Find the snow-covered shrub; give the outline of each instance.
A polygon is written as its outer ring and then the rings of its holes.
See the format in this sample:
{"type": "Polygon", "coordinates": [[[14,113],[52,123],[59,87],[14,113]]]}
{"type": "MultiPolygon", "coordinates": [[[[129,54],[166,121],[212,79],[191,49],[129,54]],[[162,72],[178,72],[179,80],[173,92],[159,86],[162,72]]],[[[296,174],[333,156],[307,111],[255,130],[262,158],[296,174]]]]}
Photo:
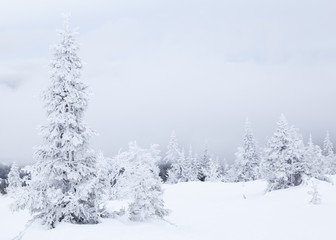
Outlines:
{"type": "Polygon", "coordinates": [[[150,218],[162,218],[168,214],[168,210],[164,209],[164,202],[162,198],[163,193],[161,179],[159,176],[159,170],[156,163],[160,160],[158,145],[153,145],[148,149],[142,149],[135,143],[130,143],[127,151],[119,154],[119,157],[127,161],[123,174],[117,184],[121,184],[127,191],[129,195],[127,197],[131,199],[131,202],[128,210],[130,219],[136,221],[144,221],[150,218]]]}

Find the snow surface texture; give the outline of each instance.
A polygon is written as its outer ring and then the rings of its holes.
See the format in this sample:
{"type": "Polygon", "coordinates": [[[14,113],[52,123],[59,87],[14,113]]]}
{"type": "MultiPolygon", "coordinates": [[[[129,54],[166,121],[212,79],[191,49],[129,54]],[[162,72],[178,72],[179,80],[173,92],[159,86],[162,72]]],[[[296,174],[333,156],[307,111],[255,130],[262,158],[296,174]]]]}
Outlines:
{"type": "MultiPolygon", "coordinates": [[[[315,205],[310,203],[312,196],[308,192],[312,189],[311,185],[301,185],[297,187],[265,193],[267,182],[261,181],[241,183],[234,183],[190,182],[171,185],[164,185],[165,190],[164,197],[167,208],[171,210],[171,214],[165,219],[168,221],[158,220],[153,220],[149,222],[132,222],[124,217],[113,219],[103,219],[102,223],[94,225],[79,225],[67,223],[61,223],[55,229],[47,230],[38,223],[34,223],[27,230],[22,239],[27,240],[38,240],[43,239],[54,240],[58,239],[87,240],[97,239],[102,240],[119,239],[140,240],[191,239],[196,240],[213,239],[244,240],[248,239],[269,240],[285,240],[297,239],[308,240],[312,239],[335,240],[334,230],[335,224],[336,200],[336,186],[328,183],[319,181],[315,182],[321,198],[321,204],[315,205]]],[[[6,240],[11,239],[24,229],[24,225],[30,218],[27,212],[10,212],[9,205],[11,200],[5,196],[0,196],[0,224],[1,228],[0,239],[6,240]]],[[[123,204],[110,202],[111,206],[120,206],[123,204]]],[[[336,182],[336,175],[332,178],[336,182]]]]}

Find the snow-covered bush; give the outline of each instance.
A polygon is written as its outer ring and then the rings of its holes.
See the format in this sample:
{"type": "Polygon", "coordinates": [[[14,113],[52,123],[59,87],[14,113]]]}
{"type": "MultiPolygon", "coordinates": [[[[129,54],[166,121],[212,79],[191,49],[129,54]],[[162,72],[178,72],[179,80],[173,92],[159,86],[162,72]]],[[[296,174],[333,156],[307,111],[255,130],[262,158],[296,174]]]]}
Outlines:
{"type": "Polygon", "coordinates": [[[130,219],[136,221],[144,221],[150,218],[162,218],[168,214],[168,210],[164,209],[164,202],[162,198],[163,193],[161,179],[159,176],[159,170],[157,166],[157,162],[160,161],[159,151],[157,145],[153,145],[148,149],[142,149],[135,143],[130,143],[127,151],[119,154],[119,159],[120,158],[126,161],[124,171],[121,178],[117,182],[117,184],[121,184],[128,192],[128,196],[124,196],[131,200],[128,211],[130,219]]]}

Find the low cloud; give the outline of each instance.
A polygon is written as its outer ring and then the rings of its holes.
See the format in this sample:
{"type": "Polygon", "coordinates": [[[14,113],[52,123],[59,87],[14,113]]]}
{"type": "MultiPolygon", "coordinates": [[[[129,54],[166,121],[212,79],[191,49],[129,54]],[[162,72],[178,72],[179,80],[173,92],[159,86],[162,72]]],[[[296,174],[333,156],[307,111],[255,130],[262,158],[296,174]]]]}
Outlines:
{"type": "Polygon", "coordinates": [[[247,1],[195,0],[192,5],[188,0],[164,0],[87,1],[78,8],[79,0],[72,3],[64,0],[56,1],[51,4],[40,0],[28,1],[15,0],[0,9],[1,20],[0,45],[0,99],[1,105],[0,146],[6,146],[0,153],[0,160],[5,158],[25,161],[32,157],[32,147],[37,145],[41,139],[37,134],[36,125],[47,123],[39,94],[50,83],[48,62],[51,57],[49,46],[59,41],[55,29],[62,27],[61,12],[71,12],[71,25],[79,28],[78,42],[81,46],[80,56],[84,63],[83,80],[94,94],[86,116],[87,122],[101,134],[91,140],[94,147],[111,156],[130,140],[137,140],[141,146],[159,142],[164,153],[171,131],[175,130],[181,143],[188,149],[190,143],[199,153],[206,142],[213,153],[232,161],[237,146],[241,145],[245,118],[249,117],[252,122],[256,136],[262,146],[265,142],[265,138],[273,133],[278,116],[283,112],[290,122],[300,128],[305,137],[312,133],[316,142],[321,142],[327,129],[336,138],[336,114],[333,110],[335,100],[336,52],[335,1],[323,0],[319,1],[293,0],[272,1],[266,0],[247,1]]]}

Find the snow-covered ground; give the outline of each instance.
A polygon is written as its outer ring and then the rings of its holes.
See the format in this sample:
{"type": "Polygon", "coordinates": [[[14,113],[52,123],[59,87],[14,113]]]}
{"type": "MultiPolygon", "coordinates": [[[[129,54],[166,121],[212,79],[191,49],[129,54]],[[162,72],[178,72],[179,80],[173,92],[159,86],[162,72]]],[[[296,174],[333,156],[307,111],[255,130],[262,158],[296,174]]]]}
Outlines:
{"type": "MultiPolygon", "coordinates": [[[[63,223],[58,225],[56,229],[48,230],[36,223],[29,227],[22,239],[27,240],[53,239],[90,240],[128,239],[133,240],[166,240],[190,239],[197,240],[211,239],[244,240],[251,239],[284,240],[335,239],[336,205],[336,186],[323,182],[318,182],[318,188],[322,201],[320,205],[309,204],[312,196],[307,193],[312,188],[306,185],[284,190],[280,190],[265,194],[266,183],[262,181],[244,183],[226,183],[196,182],[182,183],[174,185],[164,185],[165,189],[164,199],[167,207],[172,211],[166,221],[154,220],[145,223],[131,222],[125,218],[113,219],[105,219],[98,225],[76,225],[63,223]]],[[[6,197],[0,197],[0,240],[11,239],[24,229],[24,225],[29,219],[29,215],[25,212],[12,213],[9,209],[10,200],[6,197]]]]}

